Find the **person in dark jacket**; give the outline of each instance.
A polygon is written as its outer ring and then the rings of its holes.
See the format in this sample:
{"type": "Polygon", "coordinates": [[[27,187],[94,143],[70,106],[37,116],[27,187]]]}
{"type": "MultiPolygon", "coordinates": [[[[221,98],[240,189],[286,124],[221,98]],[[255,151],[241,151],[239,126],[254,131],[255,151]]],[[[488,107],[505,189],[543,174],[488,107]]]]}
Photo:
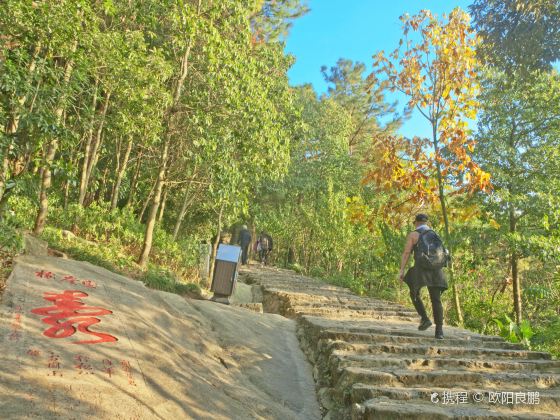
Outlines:
{"type": "Polygon", "coordinates": [[[444,273],[442,269],[429,270],[421,267],[416,263],[418,255],[418,241],[422,232],[426,230],[431,230],[428,224],[428,216],[424,214],[419,214],[414,218],[415,230],[408,235],[401,261],[400,273],[399,278],[408,285],[412,302],[421,319],[418,329],[422,331],[427,329],[432,325],[420,296],[421,287],[427,286],[432,304],[433,315],[436,326],[435,333],[435,338],[439,339],[443,339],[443,307],[441,301],[441,295],[448,287],[447,281],[444,273]],[[415,265],[407,271],[405,276],[405,269],[409,260],[411,253],[414,253],[415,259],[415,265]]]}
{"type": "Polygon", "coordinates": [[[252,237],[246,225],[243,225],[242,228],[239,233],[238,243],[241,247],[242,251],[242,265],[246,265],[248,262],[248,252],[249,246],[252,240],[252,237]]]}
{"type": "Polygon", "coordinates": [[[268,261],[268,258],[273,248],[273,244],[272,237],[263,231],[261,231],[257,241],[257,250],[261,264],[266,265],[268,261]]]}

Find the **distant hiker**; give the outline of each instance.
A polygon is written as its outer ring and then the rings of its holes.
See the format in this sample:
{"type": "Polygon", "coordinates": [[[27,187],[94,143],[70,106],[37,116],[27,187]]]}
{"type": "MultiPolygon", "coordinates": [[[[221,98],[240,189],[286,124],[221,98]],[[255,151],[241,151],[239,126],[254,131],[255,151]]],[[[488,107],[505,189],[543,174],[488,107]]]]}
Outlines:
{"type": "Polygon", "coordinates": [[[251,243],[252,237],[246,225],[243,225],[242,228],[239,233],[238,244],[241,246],[242,250],[242,265],[246,265],[248,261],[248,251],[250,243],[251,243]]]}
{"type": "Polygon", "coordinates": [[[418,329],[422,331],[427,329],[432,325],[420,296],[421,288],[427,285],[432,305],[434,320],[436,325],[435,338],[443,340],[443,307],[441,301],[441,295],[448,287],[447,281],[442,269],[447,266],[449,256],[440,238],[428,225],[428,216],[424,214],[417,214],[414,220],[415,230],[408,235],[401,261],[400,278],[409,286],[412,302],[421,319],[418,329]],[[414,252],[414,266],[404,274],[411,252],[414,252]]]}
{"type": "Polygon", "coordinates": [[[257,241],[257,250],[261,264],[266,265],[269,256],[273,248],[273,244],[272,237],[263,231],[262,230],[257,241]]]}

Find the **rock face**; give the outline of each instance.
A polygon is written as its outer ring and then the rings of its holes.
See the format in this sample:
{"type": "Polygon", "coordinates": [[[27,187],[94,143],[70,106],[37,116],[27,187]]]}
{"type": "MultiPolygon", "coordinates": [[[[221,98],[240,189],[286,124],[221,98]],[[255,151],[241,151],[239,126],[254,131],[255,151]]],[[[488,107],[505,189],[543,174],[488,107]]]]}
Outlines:
{"type": "Polygon", "coordinates": [[[279,315],[255,313],[246,309],[206,301],[186,299],[178,295],[148,289],[141,283],[87,263],[45,256],[27,255],[18,258],[0,302],[0,420],[29,419],[170,419],[245,419],[312,420],[321,418],[310,367],[299,347],[295,322],[279,315]]]}
{"type": "Polygon", "coordinates": [[[290,271],[271,268],[248,268],[242,274],[243,281],[250,284],[258,284],[262,286],[264,310],[297,319],[300,345],[314,366],[314,375],[325,418],[334,419],[480,419],[527,419],[560,418],[560,361],[552,360],[548,353],[529,351],[518,345],[506,342],[500,337],[482,335],[452,327],[444,327],[445,340],[434,340],[434,327],[422,332],[417,329],[418,317],[412,309],[381,300],[356,296],[347,289],[325,284],[296,274],[290,271]]]}

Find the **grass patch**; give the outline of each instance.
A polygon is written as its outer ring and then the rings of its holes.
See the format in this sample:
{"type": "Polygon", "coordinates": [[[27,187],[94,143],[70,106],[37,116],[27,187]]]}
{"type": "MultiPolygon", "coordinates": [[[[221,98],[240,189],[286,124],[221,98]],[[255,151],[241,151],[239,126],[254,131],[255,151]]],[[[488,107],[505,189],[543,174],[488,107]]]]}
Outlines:
{"type": "Polygon", "coordinates": [[[200,297],[200,287],[194,283],[183,282],[170,270],[165,267],[151,264],[147,270],[142,270],[136,263],[131,253],[125,256],[116,245],[109,243],[97,243],[72,236],[64,237],[61,230],[51,227],[46,227],[40,238],[48,242],[49,247],[65,253],[72,258],[81,261],[86,261],[115,273],[127,276],[142,281],[148,288],[194,297],[200,297]]]}
{"type": "Polygon", "coordinates": [[[24,248],[24,243],[23,236],[19,230],[15,228],[12,224],[6,221],[2,221],[0,224],[0,295],[2,294],[6,286],[6,281],[11,273],[15,256],[22,252],[24,248]]]}
{"type": "Polygon", "coordinates": [[[193,283],[183,283],[179,281],[173,273],[165,269],[154,267],[150,267],[143,275],[141,279],[146,286],[154,289],[179,294],[192,296],[194,295],[199,296],[201,290],[199,286],[193,283]]]}

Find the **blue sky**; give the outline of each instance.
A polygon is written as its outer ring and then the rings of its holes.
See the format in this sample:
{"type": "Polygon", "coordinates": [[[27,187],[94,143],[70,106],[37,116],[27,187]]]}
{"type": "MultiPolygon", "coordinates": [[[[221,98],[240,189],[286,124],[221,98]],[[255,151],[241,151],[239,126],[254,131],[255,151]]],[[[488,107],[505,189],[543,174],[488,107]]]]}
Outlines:
{"type": "MultiPolygon", "coordinates": [[[[296,62],[289,72],[289,78],[292,85],[311,83],[318,93],[324,93],[327,88],[320,71],[322,65],[333,66],[339,58],[345,58],[365,63],[369,73],[372,62],[372,56],[381,49],[390,52],[396,48],[402,33],[399,16],[407,12],[412,15],[422,9],[428,9],[437,14],[448,13],[457,5],[466,11],[471,0],[313,0],[308,0],[311,12],[295,21],[286,44],[286,52],[293,54],[296,58],[296,62]]],[[[410,120],[406,121],[401,129],[401,134],[408,136],[429,136],[431,131],[429,124],[422,116],[414,114],[410,120]]]]}

